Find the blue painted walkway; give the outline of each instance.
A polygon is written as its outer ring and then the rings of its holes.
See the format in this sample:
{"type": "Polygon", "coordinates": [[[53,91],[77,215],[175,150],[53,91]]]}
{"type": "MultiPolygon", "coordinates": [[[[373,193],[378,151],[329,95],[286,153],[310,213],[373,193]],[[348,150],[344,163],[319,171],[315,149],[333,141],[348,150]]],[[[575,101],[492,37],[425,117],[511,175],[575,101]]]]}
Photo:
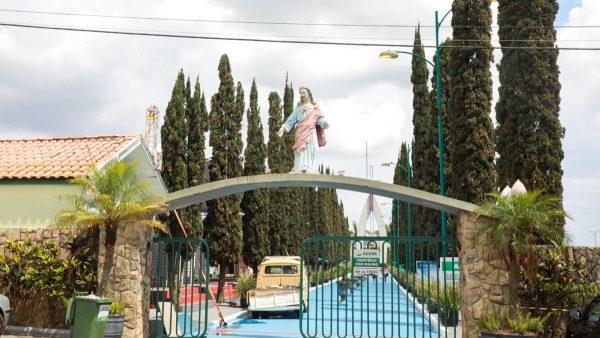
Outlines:
{"type": "Polygon", "coordinates": [[[415,306],[390,276],[385,284],[381,277],[372,280],[369,276],[359,288],[354,289],[349,295],[346,303],[340,304],[337,291],[337,283],[327,284],[317,289],[313,288],[309,294],[309,311],[303,315],[302,321],[293,318],[253,319],[244,319],[236,322],[232,320],[224,330],[211,325],[208,330],[208,337],[214,338],[223,336],[244,337],[300,337],[304,336],[309,337],[440,337],[438,323],[431,321],[429,315],[424,316],[419,306],[415,306]]]}

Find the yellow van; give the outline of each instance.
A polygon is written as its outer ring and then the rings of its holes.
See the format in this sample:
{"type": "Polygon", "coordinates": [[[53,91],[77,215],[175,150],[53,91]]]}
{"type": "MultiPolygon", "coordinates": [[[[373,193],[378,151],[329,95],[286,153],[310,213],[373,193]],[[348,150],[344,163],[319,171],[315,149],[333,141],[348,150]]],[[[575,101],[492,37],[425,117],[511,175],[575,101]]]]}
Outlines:
{"type": "Polygon", "coordinates": [[[249,291],[247,296],[249,306],[248,310],[254,318],[264,317],[276,313],[291,312],[299,316],[301,308],[306,313],[309,287],[309,281],[306,268],[304,268],[304,274],[301,282],[300,277],[300,273],[301,261],[299,256],[266,256],[258,267],[258,271],[256,285],[256,289],[249,291]],[[302,284],[303,292],[302,299],[300,299],[300,288],[302,284]]]}

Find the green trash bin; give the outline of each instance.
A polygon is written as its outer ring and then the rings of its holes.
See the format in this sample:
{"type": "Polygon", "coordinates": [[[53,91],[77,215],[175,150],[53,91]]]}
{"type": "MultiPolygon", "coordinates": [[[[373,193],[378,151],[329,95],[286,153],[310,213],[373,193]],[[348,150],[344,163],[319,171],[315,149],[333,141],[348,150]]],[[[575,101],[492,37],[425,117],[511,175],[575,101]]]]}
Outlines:
{"type": "Polygon", "coordinates": [[[101,298],[93,295],[87,296],[75,297],[73,305],[74,307],[72,325],[72,338],[103,338],[107,323],[110,306],[113,300],[109,298],[101,298]]]}

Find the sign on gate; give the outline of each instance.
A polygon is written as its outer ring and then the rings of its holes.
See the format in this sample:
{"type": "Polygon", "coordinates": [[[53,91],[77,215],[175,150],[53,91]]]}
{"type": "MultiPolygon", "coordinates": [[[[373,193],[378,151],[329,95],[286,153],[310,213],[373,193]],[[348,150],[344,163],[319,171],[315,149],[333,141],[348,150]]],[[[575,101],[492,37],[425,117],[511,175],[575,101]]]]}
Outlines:
{"type": "Polygon", "coordinates": [[[381,265],[381,257],[379,249],[355,249],[354,252],[352,261],[353,265],[353,271],[355,276],[362,276],[376,274],[381,270],[380,263],[381,265]]]}
{"type": "Polygon", "coordinates": [[[442,274],[445,275],[445,279],[448,283],[448,281],[458,283],[460,278],[460,268],[459,261],[458,257],[440,257],[440,269],[442,274]]]}

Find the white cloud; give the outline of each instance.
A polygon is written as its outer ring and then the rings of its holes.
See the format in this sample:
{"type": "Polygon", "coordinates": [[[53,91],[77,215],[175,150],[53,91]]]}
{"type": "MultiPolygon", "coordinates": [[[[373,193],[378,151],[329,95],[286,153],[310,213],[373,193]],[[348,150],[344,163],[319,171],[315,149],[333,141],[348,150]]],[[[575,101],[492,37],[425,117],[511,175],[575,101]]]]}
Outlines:
{"type": "MultiPolygon", "coordinates": [[[[336,170],[344,170],[347,175],[365,177],[365,145],[367,141],[374,179],[392,182],[393,170],[379,166],[382,162],[396,160],[401,142],[412,139],[412,90],[410,86],[410,57],[405,55],[393,61],[381,61],[377,56],[384,48],[277,44],[141,37],[35,30],[0,27],[0,134],[5,135],[53,135],[139,133],[143,132],[145,108],[154,103],[164,112],[177,73],[182,67],[193,82],[197,75],[208,99],[218,89],[217,67],[221,54],[228,53],[236,82],[241,81],[248,96],[252,79],[256,78],[265,133],[267,129],[268,96],[271,91],[282,92],[287,72],[296,91],[300,85],[310,86],[332,125],[328,133],[328,146],[318,151],[318,159],[336,170]]],[[[30,10],[194,19],[338,23],[432,25],[436,8],[442,16],[451,6],[451,0],[396,1],[388,0],[369,1],[345,0],[292,2],[259,0],[145,1],[44,1],[11,0],[3,2],[4,7],[30,10]]],[[[600,200],[599,191],[577,180],[597,180],[599,176],[597,156],[600,152],[600,115],[596,101],[597,89],[600,85],[600,64],[596,62],[597,52],[562,51],[559,58],[562,88],[561,121],[568,131],[565,140],[565,204],[576,220],[600,226],[591,215],[594,201],[600,200]]],[[[396,43],[412,43],[414,30],[410,28],[353,28],[313,26],[285,26],[68,17],[0,12],[0,21],[25,22],[71,26],[176,32],[210,35],[216,33],[268,37],[279,36],[338,37],[367,43],[384,39],[396,43]]],[[[580,6],[569,11],[569,25],[593,25],[600,14],[600,1],[582,0],[580,6]]],[[[367,195],[339,191],[350,219],[356,221],[367,195]]],[[[567,45],[566,40],[599,39],[600,30],[559,29],[559,45],[567,45]]],[[[433,44],[434,30],[424,26],[421,31],[425,44],[433,44]]],[[[578,241],[585,241],[588,237],[576,227],[578,241]]],[[[442,40],[450,34],[450,29],[442,28],[442,40]]],[[[428,48],[425,53],[431,58],[434,52],[428,48]]],[[[570,41],[568,46],[576,46],[582,43],[570,41]]],[[[450,25],[450,16],[443,25],[450,25]]]]}

